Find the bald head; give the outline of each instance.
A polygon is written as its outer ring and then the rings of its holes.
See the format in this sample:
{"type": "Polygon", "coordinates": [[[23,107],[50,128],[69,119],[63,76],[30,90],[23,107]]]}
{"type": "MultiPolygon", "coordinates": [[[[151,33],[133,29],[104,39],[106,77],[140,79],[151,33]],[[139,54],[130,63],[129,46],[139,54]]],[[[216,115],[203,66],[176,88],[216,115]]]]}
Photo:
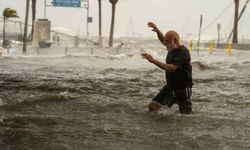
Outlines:
{"type": "Polygon", "coordinates": [[[167,32],[166,33],[164,39],[164,40],[163,44],[168,48],[166,49],[171,49],[169,50],[176,48],[177,48],[182,45],[180,43],[180,38],[178,33],[176,31],[172,30],[171,30],[167,32]]]}
{"type": "Polygon", "coordinates": [[[173,40],[180,41],[180,39],[179,35],[176,31],[172,30],[168,31],[165,35],[165,40],[173,40]]]}

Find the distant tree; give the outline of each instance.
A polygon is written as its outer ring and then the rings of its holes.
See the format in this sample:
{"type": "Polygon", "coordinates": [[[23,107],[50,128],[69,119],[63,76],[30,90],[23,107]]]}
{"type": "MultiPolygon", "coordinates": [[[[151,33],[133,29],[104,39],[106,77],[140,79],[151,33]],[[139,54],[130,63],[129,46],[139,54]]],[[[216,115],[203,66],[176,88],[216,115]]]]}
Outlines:
{"type": "Polygon", "coordinates": [[[239,12],[239,4],[240,0],[234,0],[235,2],[235,8],[234,21],[233,36],[233,41],[231,42],[235,43],[238,43],[238,26],[239,12]]]}
{"type": "Polygon", "coordinates": [[[117,4],[118,0],[109,0],[110,4],[111,2],[112,7],[112,11],[111,24],[110,32],[109,41],[109,47],[112,47],[113,45],[113,40],[114,28],[115,18],[115,14],[116,2],[117,4]]]}
{"type": "Polygon", "coordinates": [[[37,0],[32,0],[32,27],[30,37],[31,41],[33,38],[34,26],[34,22],[36,18],[36,4],[37,0]]]}
{"type": "Polygon", "coordinates": [[[102,5],[101,1],[103,0],[98,0],[99,12],[99,42],[98,43],[101,48],[102,44],[102,10],[101,12],[102,8],[101,10],[102,6],[102,5]]]}

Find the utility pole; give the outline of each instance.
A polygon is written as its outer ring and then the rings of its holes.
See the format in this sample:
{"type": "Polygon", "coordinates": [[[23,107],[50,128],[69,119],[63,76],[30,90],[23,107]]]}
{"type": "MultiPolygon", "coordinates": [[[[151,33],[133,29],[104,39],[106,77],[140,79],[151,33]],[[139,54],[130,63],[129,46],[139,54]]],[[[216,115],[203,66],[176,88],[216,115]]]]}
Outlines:
{"type": "Polygon", "coordinates": [[[110,30],[109,43],[109,47],[112,47],[113,45],[113,38],[114,32],[115,18],[116,5],[118,1],[119,0],[109,0],[110,4],[111,2],[112,7],[112,11],[111,24],[110,30]]]}
{"type": "MultiPolygon", "coordinates": [[[[239,21],[247,6],[249,2],[249,0],[247,0],[242,10],[241,11],[241,12],[238,18],[238,23],[239,21]]],[[[229,38],[228,36],[227,42],[229,42],[229,40],[230,40],[232,35],[234,31],[234,27],[230,33],[229,38]]]]}
{"type": "Polygon", "coordinates": [[[238,42],[238,23],[239,17],[238,15],[239,11],[238,13],[239,9],[239,1],[241,0],[235,0],[235,10],[234,21],[233,36],[233,41],[232,42],[237,44],[238,42]]]}
{"type": "Polygon", "coordinates": [[[88,46],[89,36],[89,0],[87,0],[87,28],[86,26],[87,30],[87,44],[88,46]]]}
{"type": "Polygon", "coordinates": [[[30,0],[26,0],[26,7],[25,22],[24,30],[23,45],[23,53],[26,54],[27,44],[27,35],[28,23],[29,9],[30,4],[30,0]]]}
{"type": "Polygon", "coordinates": [[[102,47],[102,2],[101,1],[103,0],[98,0],[99,6],[99,43],[98,41],[99,47],[102,47]]]}

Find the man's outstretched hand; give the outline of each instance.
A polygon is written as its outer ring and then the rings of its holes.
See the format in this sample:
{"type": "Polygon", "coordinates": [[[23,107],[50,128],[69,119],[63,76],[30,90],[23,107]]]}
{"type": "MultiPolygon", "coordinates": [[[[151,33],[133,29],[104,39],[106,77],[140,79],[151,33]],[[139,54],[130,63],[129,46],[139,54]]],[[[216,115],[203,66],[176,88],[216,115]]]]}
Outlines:
{"type": "Polygon", "coordinates": [[[148,22],[147,26],[148,24],[148,27],[152,28],[152,31],[157,32],[158,30],[157,26],[152,22],[148,22]]]}
{"type": "Polygon", "coordinates": [[[142,53],[141,55],[143,59],[147,59],[148,61],[152,63],[152,62],[154,59],[150,54],[146,53],[142,53]]]}

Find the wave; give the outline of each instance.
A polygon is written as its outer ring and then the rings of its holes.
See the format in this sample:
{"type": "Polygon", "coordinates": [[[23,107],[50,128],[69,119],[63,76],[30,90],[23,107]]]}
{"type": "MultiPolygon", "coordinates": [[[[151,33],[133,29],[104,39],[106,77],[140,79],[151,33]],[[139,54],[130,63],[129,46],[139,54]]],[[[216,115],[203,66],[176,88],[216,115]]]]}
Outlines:
{"type": "Polygon", "coordinates": [[[245,101],[241,100],[242,101],[238,100],[236,102],[234,98],[234,100],[230,100],[230,99],[225,102],[228,104],[230,104],[236,106],[238,105],[239,107],[239,105],[243,107],[248,106],[250,106],[250,100],[246,101],[245,99],[245,101]]]}
{"type": "Polygon", "coordinates": [[[202,61],[193,61],[195,62],[191,62],[193,68],[196,68],[200,70],[200,71],[213,70],[218,70],[222,68],[217,64],[218,65],[214,64],[208,64],[202,61]]]}
{"type": "Polygon", "coordinates": [[[250,61],[243,61],[242,64],[250,64],[250,61]]]}
{"type": "Polygon", "coordinates": [[[0,107],[5,105],[7,104],[3,101],[2,100],[0,97],[0,107]]]}
{"type": "Polygon", "coordinates": [[[218,82],[227,81],[231,82],[236,80],[235,77],[227,76],[217,76],[215,77],[207,77],[203,78],[195,77],[193,80],[195,81],[193,82],[202,83],[216,82],[220,81],[218,82]]]}
{"type": "Polygon", "coordinates": [[[230,66],[228,67],[235,69],[239,69],[237,70],[241,69],[245,69],[244,70],[249,68],[250,66],[250,62],[248,61],[242,61],[244,62],[239,62],[230,64],[230,66]]]}
{"type": "Polygon", "coordinates": [[[134,55],[130,54],[113,54],[115,55],[109,54],[105,54],[103,55],[95,55],[93,56],[97,58],[101,58],[112,59],[110,60],[115,59],[121,59],[131,57],[134,55]]]}
{"type": "Polygon", "coordinates": [[[125,102],[112,102],[114,103],[109,102],[106,104],[102,104],[96,105],[95,110],[95,112],[101,113],[102,112],[107,112],[111,113],[109,112],[113,113],[112,112],[116,113],[121,112],[129,112],[131,113],[136,110],[136,108],[129,104],[125,102]]]}
{"type": "Polygon", "coordinates": [[[1,55],[0,60],[4,60],[2,61],[7,60],[20,60],[22,59],[31,58],[23,55],[22,57],[22,55],[18,56],[7,55],[9,56],[2,56],[1,55]]]}
{"type": "Polygon", "coordinates": [[[14,127],[16,128],[28,126],[30,124],[35,124],[35,125],[44,127],[45,126],[53,126],[58,125],[58,123],[54,117],[36,116],[14,116],[16,117],[2,118],[0,125],[1,124],[3,126],[14,127]]]}
{"type": "Polygon", "coordinates": [[[132,57],[138,54],[126,53],[121,53],[117,52],[114,54],[110,53],[106,53],[102,52],[103,53],[97,52],[99,53],[80,53],[62,54],[54,54],[48,55],[50,54],[43,55],[39,55],[35,54],[31,55],[22,55],[24,54],[16,55],[5,55],[0,57],[0,59],[5,60],[17,60],[34,59],[52,58],[58,58],[58,59],[62,58],[66,59],[65,58],[71,59],[72,58],[99,58],[111,60],[114,59],[122,59],[132,57]]]}
{"type": "Polygon", "coordinates": [[[1,104],[0,106],[2,109],[11,110],[21,108],[28,106],[28,107],[32,106],[36,106],[41,104],[45,104],[48,105],[52,103],[63,103],[69,101],[74,100],[79,98],[79,94],[78,96],[74,95],[75,96],[64,93],[62,93],[60,94],[55,95],[57,94],[43,95],[41,96],[37,95],[37,96],[33,98],[25,97],[25,98],[21,100],[17,100],[13,102],[2,102],[2,106],[1,104]]]}

